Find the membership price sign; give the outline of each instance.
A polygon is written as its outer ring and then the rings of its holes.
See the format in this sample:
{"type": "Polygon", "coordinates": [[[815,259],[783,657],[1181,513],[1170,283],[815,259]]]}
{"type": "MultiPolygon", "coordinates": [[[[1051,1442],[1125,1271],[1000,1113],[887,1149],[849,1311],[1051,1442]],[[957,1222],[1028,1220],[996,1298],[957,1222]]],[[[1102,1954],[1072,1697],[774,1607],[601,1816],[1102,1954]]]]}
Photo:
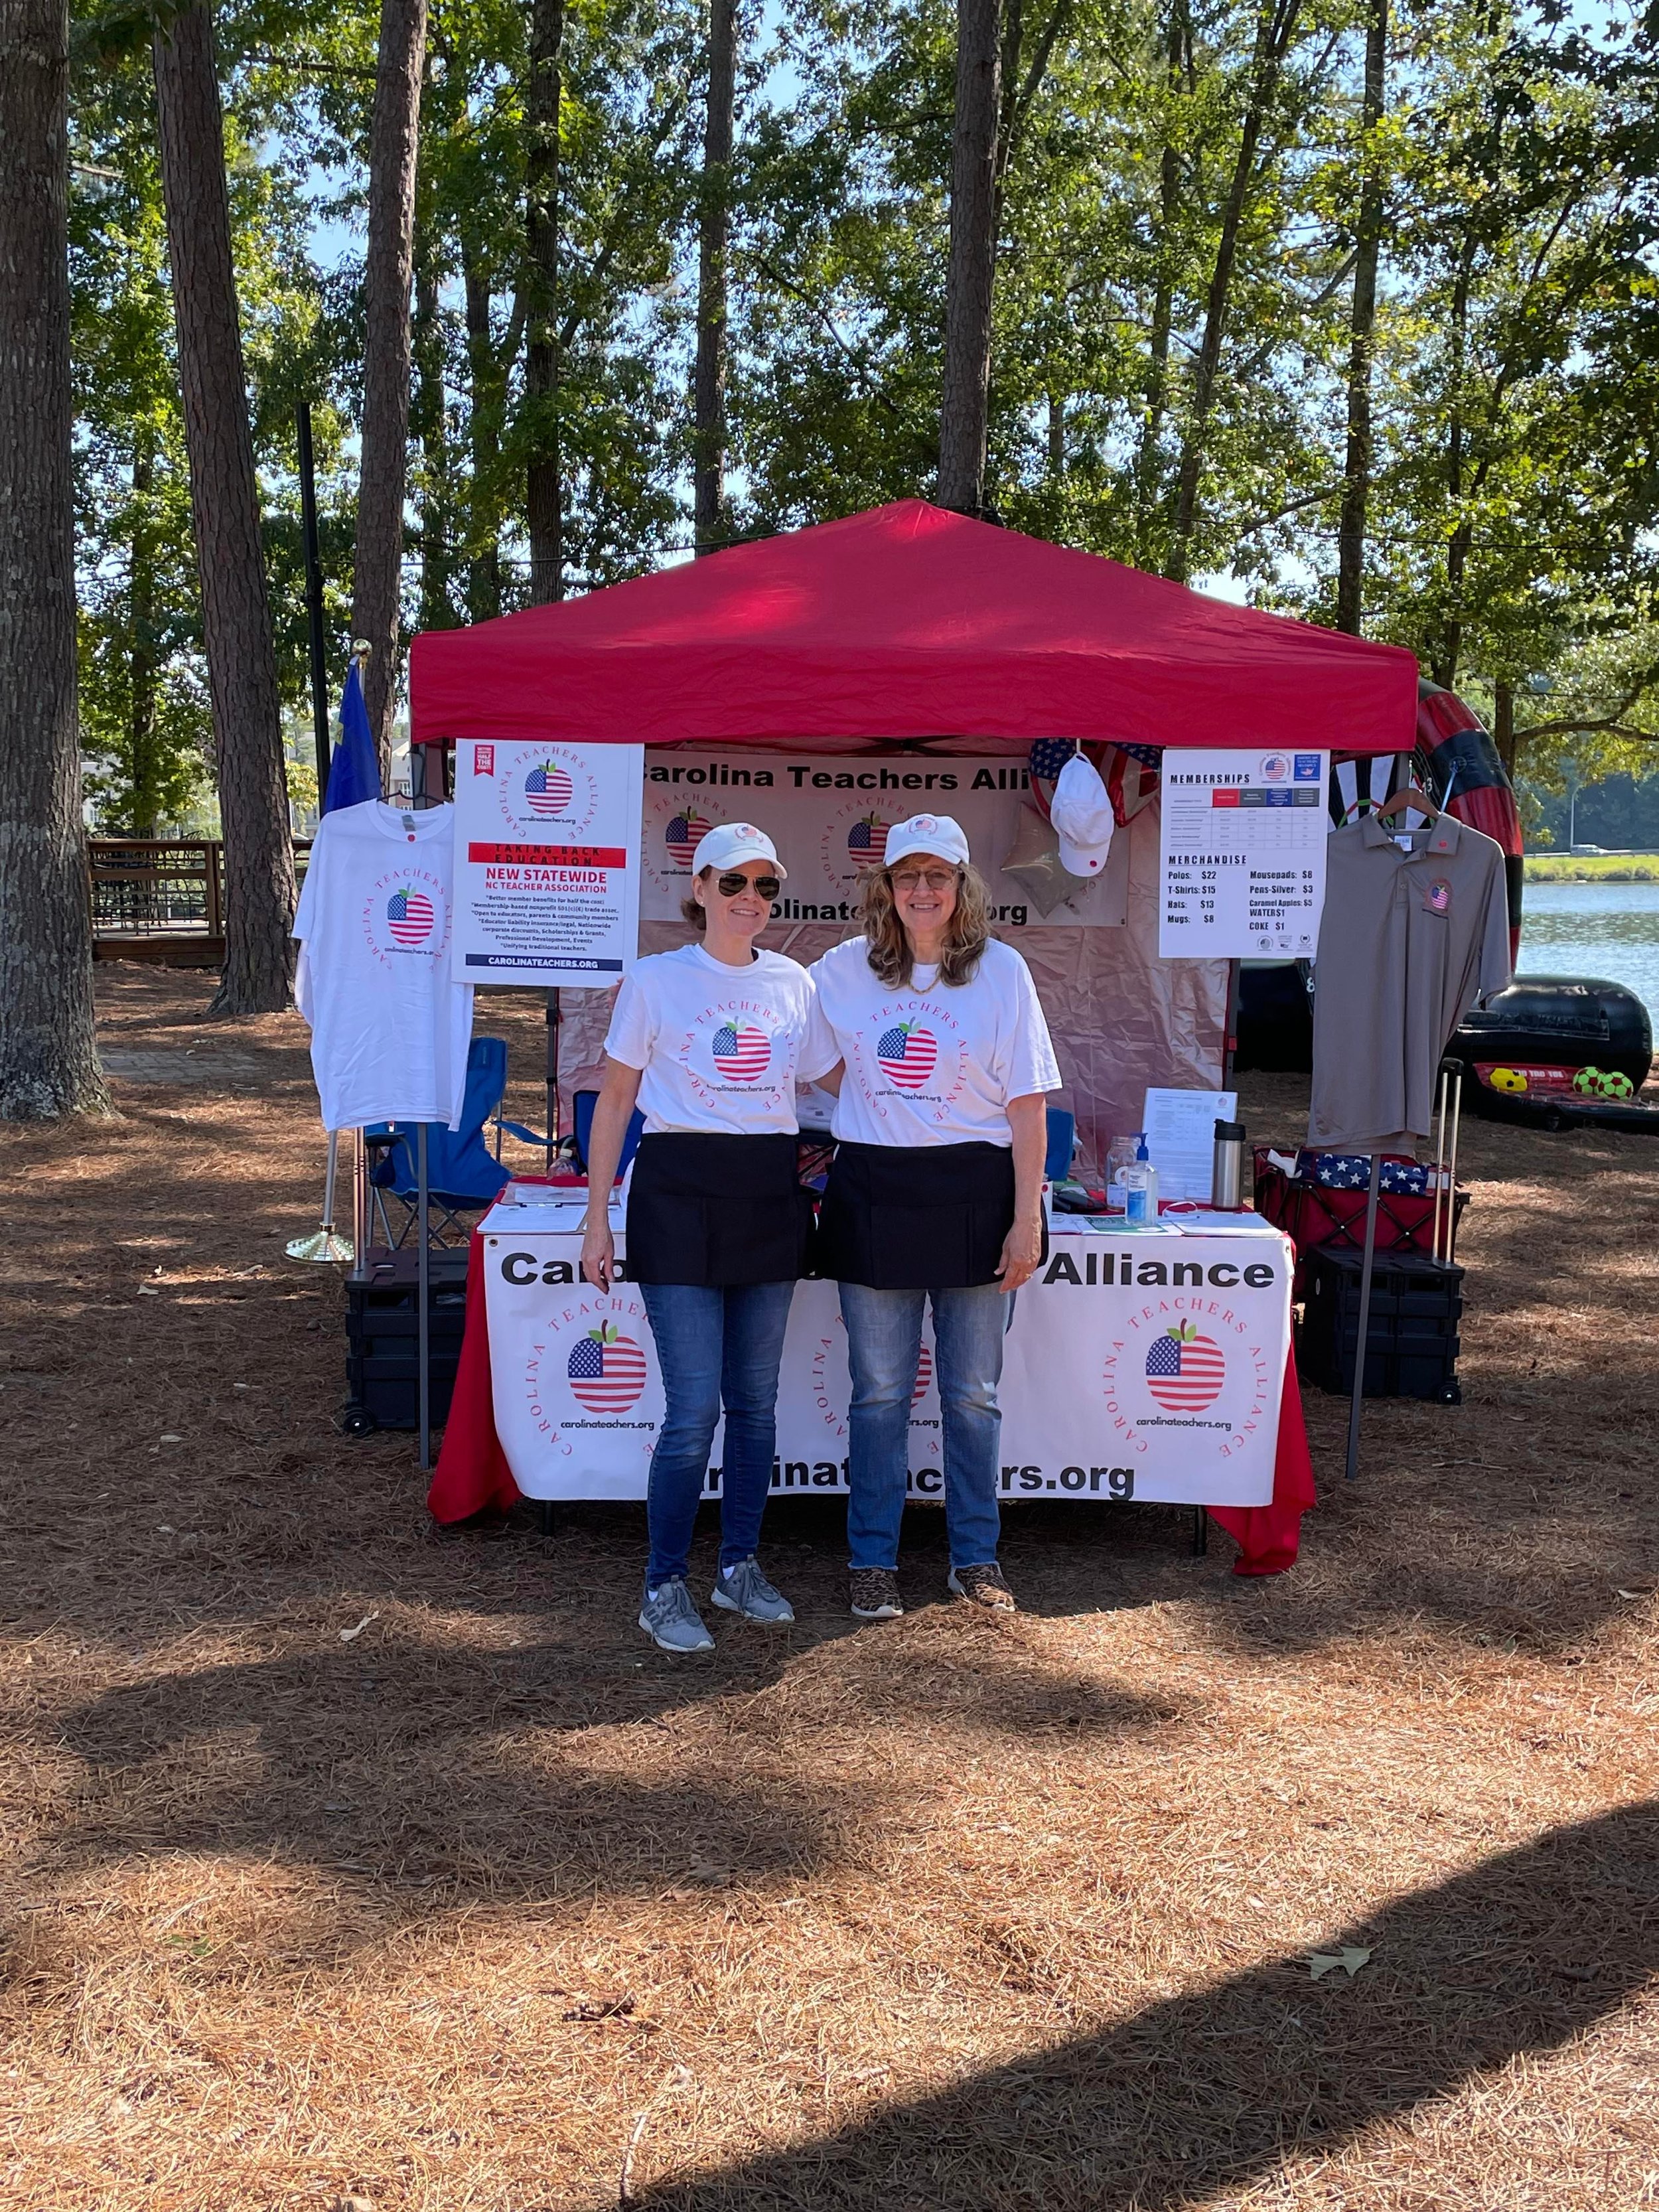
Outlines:
{"type": "Polygon", "coordinates": [[[1164,958],[1310,958],[1315,953],[1325,888],[1328,752],[1170,750],[1164,753],[1161,807],[1161,897],[1159,952],[1164,958]]]}
{"type": "Polygon", "coordinates": [[[457,744],[455,781],[457,870],[453,971],[459,981],[605,988],[618,981],[637,957],[643,762],[642,746],[463,740],[457,744]]]}

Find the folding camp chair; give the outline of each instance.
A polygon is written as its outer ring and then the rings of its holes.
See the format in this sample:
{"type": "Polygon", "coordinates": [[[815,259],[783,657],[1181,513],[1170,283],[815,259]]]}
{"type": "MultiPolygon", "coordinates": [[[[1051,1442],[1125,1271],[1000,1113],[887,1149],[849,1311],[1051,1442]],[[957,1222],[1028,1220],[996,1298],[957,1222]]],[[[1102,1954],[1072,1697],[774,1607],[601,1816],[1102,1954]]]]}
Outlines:
{"type": "MultiPolygon", "coordinates": [[[[597,1091],[576,1091],[573,1095],[574,1136],[577,1158],[583,1172],[586,1172],[588,1143],[599,1094],[597,1091]]],[[[618,1179],[627,1172],[643,1131],[644,1115],[637,1107],[631,1115],[625,1133],[617,1170],[618,1179]]]]}
{"type": "MultiPolygon", "coordinates": [[[[429,1241],[438,1248],[465,1243],[473,1224],[462,1216],[482,1212],[493,1203],[509,1178],[498,1157],[503,1132],[538,1147],[546,1140],[528,1127],[499,1118],[507,1079],[507,1046],[502,1039],[480,1036],[471,1042],[460,1127],[453,1131],[441,1124],[428,1124],[429,1241]],[[486,1127],[495,1130],[495,1153],[485,1142],[486,1127]]],[[[394,1250],[402,1248],[418,1217],[416,1123],[398,1123],[364,1131],[364,1140],[372,1163],[369,1178],[372,1206],[383,1236],[372,1241],[394,1250]],[[394,1229],[387,1204],[396,1200],[404,1211],[394,1229]]]]}

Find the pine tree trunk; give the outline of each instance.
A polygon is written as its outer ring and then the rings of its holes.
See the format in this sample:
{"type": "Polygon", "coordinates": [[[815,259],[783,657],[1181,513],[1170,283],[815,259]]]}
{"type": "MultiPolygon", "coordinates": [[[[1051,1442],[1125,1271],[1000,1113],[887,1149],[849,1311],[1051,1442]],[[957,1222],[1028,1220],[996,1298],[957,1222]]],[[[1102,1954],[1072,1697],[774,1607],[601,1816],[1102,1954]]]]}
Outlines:
{"type": "Polygon", "coordinates": [[[1518,744],[1515,719],[1515,688],[1512,682],[1500,678],[1494,683],[1494,724],[1492,734],[1500,761],[1512,784],[1516,781],[1518,744]]]}
{"type": "Polygon", "coordinates": [[[398,666],[410,377],[410,292],[416,156],[427,24],[427,0],[382,0],[370,147],[365,294],[364,392],[351,630],[373,648],[363,672],[364,701],[380,757],[383,786],[388,778],[398,666]]]}
{"type": "Polygon", "coordinates": [[[977,515],[983,507],[996,238],[996,163],[1001,92],[1001,0],[957,0],[957,47],[938,498],[940,506],[977,515]]]}
{"type": "MultiPolygon", "coordinates": [[[[1175,283],[1176,221],[1180,202],[1183,173],[1182,153],[1166,133],[1160,156],[1157,273],[1149,332],[1146,400],[1142,419],[1135,471],[1137,520],[1144,551],[1148,544],[1155,509],[1163,509],[1164,501],[1158,495],[1159,452],[1169,397],[1169,366],[1175,283]]],[[[1172,98],[1182,86],[1191,90],[1191,27],[1187,0],[1172,0],[1166,38],[1166,93],[1172,98]]]]}
{"type": "Polygon", "coordinates": [[[530,454],[526,470],[526,520],[531,544],[529,598],[533,605],[556,600],[563,595],[563,520],[558,407],[559,349],[556,326],[561,85],[563,0],[531,0],[529,78],[526,104],[527,288],[531,300],[525,375],[530,454]]]}
{"type": "Polygon", "coordinates": [[[155,431],[151,422],[142,417],[136,425],[131,471],[133,517],[130,557],[129,742],[132,798],[132,835],[154,839],[158,830],[159,800],[155,732],[159,680],[155,595],[155,575],[154,520],[150,501],[154,486],[155,431]]]}
{"type": "Polygon", "coordinates": [[[410,427],[422,454],[416,484],[420,557],[420,585],[416,628],[422,629],[451,627],[456,620],[449,594],[454,562],[450,535],[453,528],[452,476],[443,368],[443,343],[440,316],[439,278],[429,228],[422,223],[415,263],[410,427]]]}
{"type": "Polygon", "coordinates": [[[1344,484],[1339,525],[1339,560],[1336,628],[1356,636],[1362,630],[1364,574],[1372,460],[1372,372],[1377,279],[1383,216],[1383,191],[1381,160],[1374,142],[1385,110],[1389,0],[1371,0],[1367,36],[1362,115],[1365,148],[1356,240],[1347,388],[1347,428],[1344,484]]]}
{"type": "Polygon", "coordinates": [[[736,0],[710,0],[708,71],[700,219],[697,335],[694,389],[694,542],[697,555],[716,550],[727,535],[725,491],[726,434],[726,390],[727,362],[727,259],[730,223],[730,178],[734,133],[736,36],[736,0]]]}
{"type": "Polygon", "coordinates": [[[476,251],[463,234],[461,249],[470,390],[468,430],[470,459],[467,598],[468,617],[474,622],[492,618],[501,612],[501,583],[495,502],[501,419],[501,387],[491,330],[489,288],[476,251]]]}
{"type": "Polygon", "coordinates": [[[1262,131],[1275,97],[1299,12],[1300,0],[1267,0],[1259,16],[1246,107],[1216,248],[1178,472],[1174,541],[1165,573],[1177,580],[1186,580],[1198,515],[1200,485],[1206,452],[1208,430],[1232,293],[1241,229],[1262,131]]]}
{"type": "Polygon", "coordinates": [[[68,16],[64,0],[0,0],[0,1118],[24,1120],[108,1109],[94,1040],[90,925],[76,720],[76,660],[68,255],[68,16]]]}
{"type": "Polygon", "coordinates": [[[214,724],[225,867],[225,963],[212,1012],[234,1015],[279,1010],[289,1003],[295,883],[276,668],[232,254],[222,114],[209,15],[200,0],[191,0],[155,35],[153,49],[160,151],[205,645],[214,724]]]}

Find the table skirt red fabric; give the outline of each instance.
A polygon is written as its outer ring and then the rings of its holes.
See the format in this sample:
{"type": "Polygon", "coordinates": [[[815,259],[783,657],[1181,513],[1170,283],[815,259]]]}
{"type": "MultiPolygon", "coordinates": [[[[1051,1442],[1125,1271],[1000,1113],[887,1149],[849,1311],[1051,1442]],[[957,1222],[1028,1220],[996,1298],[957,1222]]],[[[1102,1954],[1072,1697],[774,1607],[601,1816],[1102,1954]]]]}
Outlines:
{"type": "MultiPolygon", "coordinates": [[[[450,1412],[427,1502],[440,1523],[453,1524],[486,1510],[506,1510],[521,1498],[501,1446],[494,1421],[482,1240],[475,1233],[470,1250],[466,1326],[450,1412]]],[[[1273,1500],[1267,1505],[1248,1508],[1211,1507],[1211,1516],[1241,1547],[1232,1571],[1248,1576],[1279,1573],[1293,1565],[1297,1556],[1301,1515],[1316,1504],[1315,1485],[1293,1356],[1287,1362],[1281,1405],[1273,1500]]]]}

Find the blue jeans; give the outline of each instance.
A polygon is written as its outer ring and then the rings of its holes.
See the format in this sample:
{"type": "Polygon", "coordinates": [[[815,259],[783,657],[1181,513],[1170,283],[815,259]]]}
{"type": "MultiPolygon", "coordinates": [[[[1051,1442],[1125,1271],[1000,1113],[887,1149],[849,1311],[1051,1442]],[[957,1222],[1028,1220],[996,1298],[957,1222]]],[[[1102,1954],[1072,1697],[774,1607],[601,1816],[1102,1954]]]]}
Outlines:
{"type": "Polygon", "coordinates": [[[851,1567],[896,1569],[908,1467],[909,1420],[926,1301],[932,1300],[943,1425],[943,1468],[948,1543],[953,1568],[990,1564],[996,1560],[1000,1530],[998,1493],[1000,1413],[997,1401],[1007,1306],[1007,1297],[997,1285],[938,1290],[884,1290],[843,1281],[839,1286],[852,1374],[848,1516],[851,1567]]]}
{"type": "Polygon", "coordinates": [[[795,1286],[793,1280],[732,1287],[640,1284],[656,1345],[665,1386],[665,1413],[651,1461],[647,1488],[648,1589],[688,1572],[690,1550],[714,1430],[724,1404],[726,1417],[721,1484],[721,1569],[756,1553],[775,1453],[775,1405],[785,1330],[795,1286]]]}

